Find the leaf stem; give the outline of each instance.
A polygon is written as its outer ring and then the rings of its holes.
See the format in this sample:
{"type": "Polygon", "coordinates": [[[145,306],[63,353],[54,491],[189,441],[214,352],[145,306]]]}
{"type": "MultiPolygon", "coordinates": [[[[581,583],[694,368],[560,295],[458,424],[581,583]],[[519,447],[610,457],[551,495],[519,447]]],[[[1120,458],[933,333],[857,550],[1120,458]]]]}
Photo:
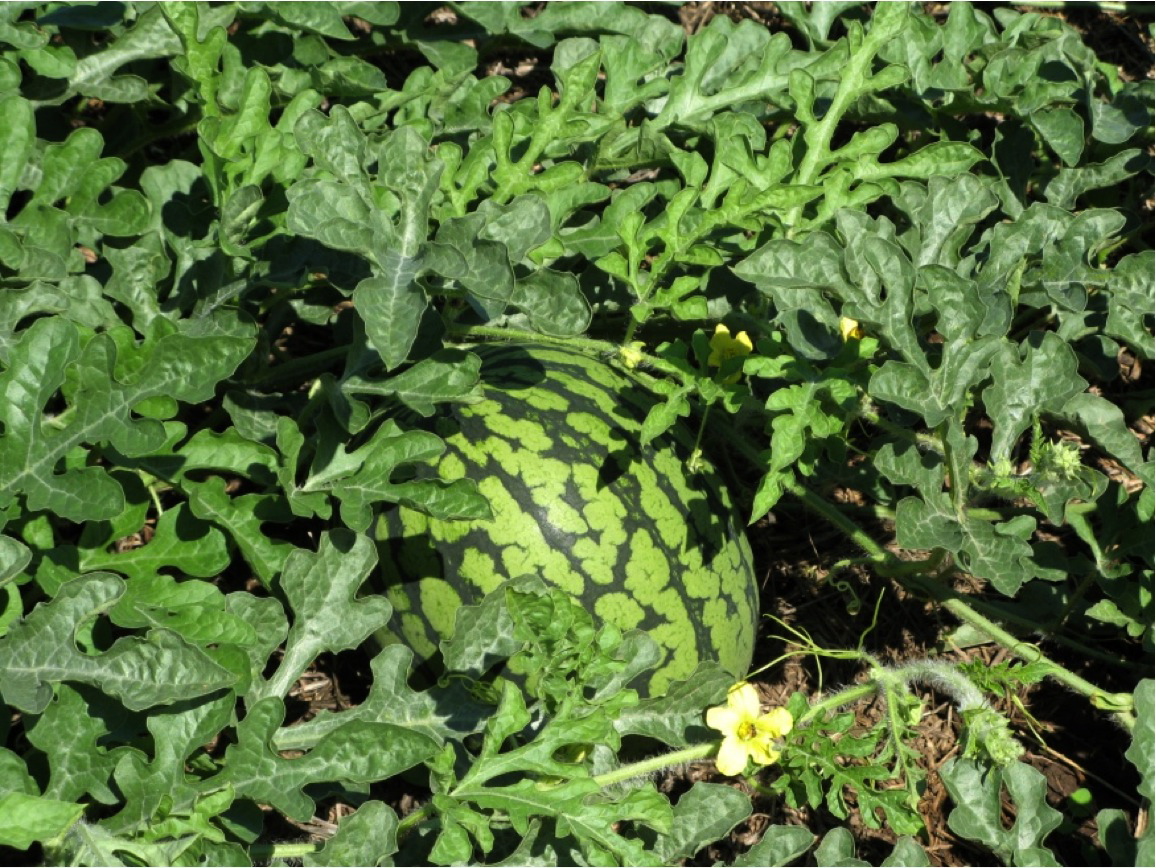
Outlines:
{"type": "Polygon", "coordinates": [[[1034,8],[1056,10],[1077,6],[1082,9],[1092,9],[1104,12],[1126,13],[1135,11],[1136,4],[1125,0],[1095,0],[1095,2],[1086,2],[1074,3],[1069,0],[1016,0],[1016,5],[1034,8]]]}
{"type": "Polygon", "coordinates": [[[880,563],[894,557],[873,538],[832,504],[820,497],[793,478],[788,478],[783,487],[796,497],[809,509],[818,514],[847,535],[857,546],[868,554],[872,562],[880,563]]]}

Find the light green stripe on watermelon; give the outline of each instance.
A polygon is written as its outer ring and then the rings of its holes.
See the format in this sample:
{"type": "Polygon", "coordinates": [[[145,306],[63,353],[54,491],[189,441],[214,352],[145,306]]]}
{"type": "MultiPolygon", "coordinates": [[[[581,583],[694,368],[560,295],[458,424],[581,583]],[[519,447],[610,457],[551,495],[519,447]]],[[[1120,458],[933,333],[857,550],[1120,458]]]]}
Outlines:
{"type": "Polygon", "coordinates": [[[446,479],[475,478],[495,515],[491,521],[442,523],[401,507],[384,512],[378,526],[387,594],[400,613],[400,635],[421,657],[432,654],[438,638],[449,634],[450,613],[461,603],[474,603],[505,579],[532,572],[568,591],[604,619],[624,629],[647,629],[667,655],[643,689],[658,694],[673,680],[688,676],[700,659],[714,658],[739,678],[750,666],[758,597],[750,551],[722,481],[712,470],[689,476],[685,467],[694,443],[688,431],[677,428],[644,451],[637,446],[641,423],[654,398],[626,375],[595,359],[553,347],[503,345],[479,347],[485,401],[453,407],[437,424],[448,450],[432,472],[446,479]]]}

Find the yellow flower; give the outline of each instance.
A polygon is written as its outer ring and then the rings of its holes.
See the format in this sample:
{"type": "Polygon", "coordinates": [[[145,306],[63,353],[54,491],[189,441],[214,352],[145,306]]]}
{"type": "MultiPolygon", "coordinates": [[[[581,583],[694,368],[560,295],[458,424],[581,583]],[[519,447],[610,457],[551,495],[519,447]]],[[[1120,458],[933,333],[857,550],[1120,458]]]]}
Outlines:
{"type": "Polygon", "coordinates": [[[645,346],[644,342],[636,341],[627,346],[620,347],[618,350],[619,359],[624,366],[631,370],[636,369],[642,362],[644,357],[643,350],[645,346]]]}
{"type": "MultiPolygon", "coordinates": [[[[729,330],[726,326],[720,323],[716,327],[715,333],[710,340],[711,351],[708,360],[708,366],[719,367],[726,361],[733,358],[749,356],[753,350],[753,343],[745,331],[740,331],[736,336],[731,337],[729,330]]],[[[737,372],[725,378],[725,382],[730,383],[736,382],[741,374],[737,372]]]]}
{"type": "Polygon", "coordinates": [[[759,696],[754,686],[746,682],[739,682],[728,691],[727,705],[708,709],[705,720],[709,726],[723,733],[724,738],[717,755],[716,764],[722,774],[730,776],[741,774],[747,766],[748,758],[761,766],[773,764],[779,759],[780,752],[776,747],[777,741],[789,733],[793,726],[793,718],[785,708],[778,707],[765,714],[761,713],[759,696]]]}
{"type": "Polygon", "coordinates": [[[844,341],[852,339],[861,339],[866,335],[858,321],[847,317],[841,317],[839,323],[840,332],[844,341]]]}

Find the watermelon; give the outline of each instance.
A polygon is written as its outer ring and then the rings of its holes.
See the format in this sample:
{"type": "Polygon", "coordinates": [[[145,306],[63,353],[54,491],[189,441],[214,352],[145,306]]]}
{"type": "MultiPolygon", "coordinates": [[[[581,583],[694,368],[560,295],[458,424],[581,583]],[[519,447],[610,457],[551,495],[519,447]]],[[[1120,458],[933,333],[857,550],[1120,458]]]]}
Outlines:
{"type": "Polygon", "coordinates": [[[569,592],[598,617],[624,630],[639,628],[649,632],[663,650],[664,658],[641,690],[656,696],[675,680],[687,677],[701,660],[716,660],[738,679],[746,673],[752,659],[758,604],[751,552],[723,479],[707,464],[693,474],[686,468],[695,439],[681,426],[643,448],[638,441],[642,423],[655,398],[626,372],[574,350],[530,344],[491,344],[472,348],[482,358],[482,402],[453,406],[433,425],[448,446],[433,471],[444,479],[474,478],[491,505],[493,519],[468,521],[438,520],[411,508],[395,507],[381,513],[376,530],[380,541],[386,593],[395,608],[393,637],[409,645],[420,659],[434,655],[439,640],[451,634],[457,609],[480,599],[507,579],[531,573],[569,592]]]}

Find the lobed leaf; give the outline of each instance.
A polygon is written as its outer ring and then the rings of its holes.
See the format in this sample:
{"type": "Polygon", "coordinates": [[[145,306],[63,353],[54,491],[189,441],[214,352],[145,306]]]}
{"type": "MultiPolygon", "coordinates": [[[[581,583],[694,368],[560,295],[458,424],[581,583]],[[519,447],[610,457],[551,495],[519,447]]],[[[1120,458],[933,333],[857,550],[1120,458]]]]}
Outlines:
{"type": "Polygon", "coordinates": [[[124,593],[125,582],[109,573],[87,575],[63,585],[54,600],[40,604],[0,640],[7,665],[0,673],[0,693],[9,704],[31,713],[41,713],[52,699],[54,682],[74,681],[97,686],[132,710],[139,710],[214,691],[234,684],[237,677],[171,631],[156,628],[146,637],[121,637],[106,652],[86,656],[76,647],[76,634],[85,620],[112,607],[124,593]]]}
{"type": "Polygon", "coordinates": [[[315,811],[315,801],[304,792],[305,786],[320,782],[366,783],[386,779],[420,763],[436,751],[436,743],[425,735],[386,723],[352,721],[327,735],[308,753],[292,759],[283,758],[271,748],[272,738],[285,713],[283,701],[275,696],[268,696],[253,704],[237,728],[238,741],[227,748],[223,771],[201,785],[207,790],[230,785],[238,797],[273,806],[289,817],[302,822],[308,821],[315,811]]]}

